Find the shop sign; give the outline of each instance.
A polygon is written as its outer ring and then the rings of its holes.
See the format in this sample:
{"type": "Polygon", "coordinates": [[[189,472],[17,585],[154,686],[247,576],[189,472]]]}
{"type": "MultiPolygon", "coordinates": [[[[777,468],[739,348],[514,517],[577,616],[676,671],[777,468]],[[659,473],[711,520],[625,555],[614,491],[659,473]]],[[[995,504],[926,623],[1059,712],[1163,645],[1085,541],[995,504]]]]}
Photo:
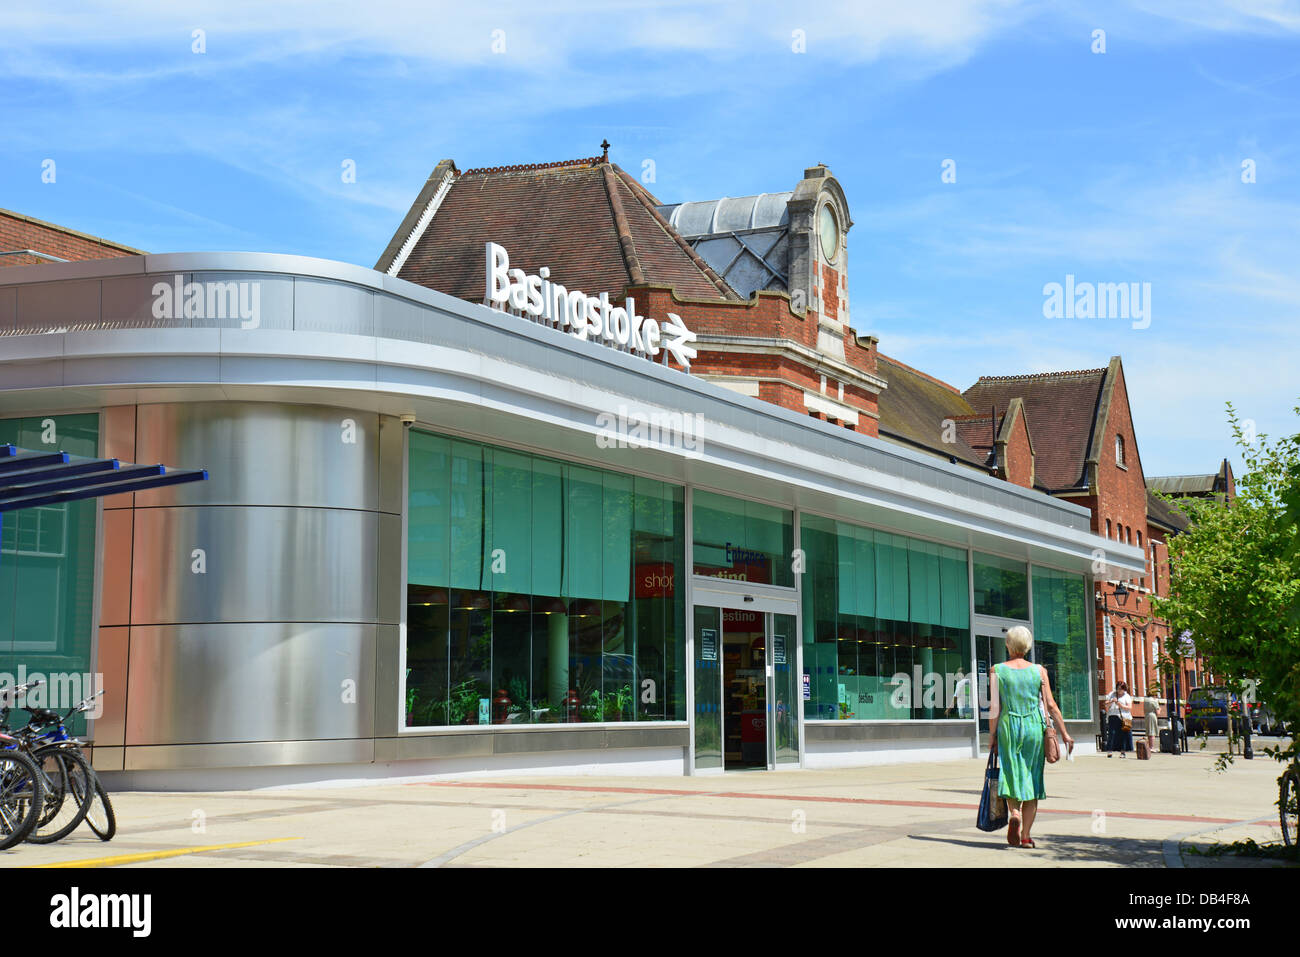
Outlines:
{"type": "Polygon", "coordinates": [[[550,281],[550,269],[543,265],[536,275],[526,274],[522,269],[510,267],[507,249],[489,241],[485,244],[486,262],[485,305],[500,304],[565,330],[579,339],[598,342],[651,359],[665,351],[687,370],[698,352],[688,343],[696,341],[696,334],[688,329],[676,313],[668,313],[663,323],[637,314],[633,298],[627,298],[622,306],[611,304],[608,293],[592,296],[550,281]]]}
{"type": "Polygon", "coordinates": [[[635,566],[635,586],[634,597],[639,598],[673,598],[675,593],[675,571],[672,563],[640,563],[635,566]]]}
{"type": "Polygon", "coordinates": [[[701,629],[700,633],[701,637],[701,660],[706,661],[717,661],[717,632],[713,629],[701,629]]]}
{"type": "Polygon", "coordinates": [[[783,665],[787,663],[786,658],[786,640],[784,635],[773,635],[773,660],[775,665],[783,665]]]}
{"type": "Polygon", "coordinates": [[[760,612],[743,610],[723,609],[723,619],[728,631],[742,631],[759,632],[763,631],[763,624],[760,612]]]}

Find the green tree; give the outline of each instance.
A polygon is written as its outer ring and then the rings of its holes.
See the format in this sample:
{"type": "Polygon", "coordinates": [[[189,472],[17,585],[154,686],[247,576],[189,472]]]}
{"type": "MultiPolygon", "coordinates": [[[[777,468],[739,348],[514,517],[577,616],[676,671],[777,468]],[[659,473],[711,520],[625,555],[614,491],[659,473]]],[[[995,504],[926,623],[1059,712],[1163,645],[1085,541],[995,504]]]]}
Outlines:
{"type": "MultiPolygon", "coordinates": [[[[1248,696],[1253,695],[1294,731],[1300,728],[1300,546],[1296,543],[1300,522],[1300,434],[1272,442],[1262,433],[1256,438],[1246,434],[1231,402],[1227,404],[1228,417],[1247,469],[1237,485],[1237,497],[1229,504],[1211,499],[1166,499],[1189,517],[1190,528],[1169,541],[1171,569],[1169,598],[1153,598],[1154,612],[1169,621],[1174,635],[1187,629],[1210,670],[1248,696]]],[[[1271,748],[1266,752],[1281,760],[1291,760],[1298,753],[1295,738],[1287,749],[1271,748]]]]}

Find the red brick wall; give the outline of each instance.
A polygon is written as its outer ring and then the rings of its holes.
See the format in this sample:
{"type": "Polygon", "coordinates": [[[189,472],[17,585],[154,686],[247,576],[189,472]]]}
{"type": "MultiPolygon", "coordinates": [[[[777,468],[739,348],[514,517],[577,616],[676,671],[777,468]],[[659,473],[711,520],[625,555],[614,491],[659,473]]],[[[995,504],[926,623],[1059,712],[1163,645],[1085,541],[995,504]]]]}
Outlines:
{"type": "MultiPolygon", "coordinates": [[[[137,251],[55,226],[0,210],[0,252],[31,249],[65,260],[76,261],[117,257],[137,254],[137,251]]],[[[0,255],[0,267],[48,262],[38,257],[0,255]]]]}
{"type": "MultiPolygon", "coordinates": [[[[815,351],[819,331],[815,315],[801,316],[791,310],[789,297],[778,294],[761,294],[744,302],[709,302],[678,299],[669,287],[648,286],[629,289],[641,314],[661,318],[671,311],[680,316],[687,326],[700,335],[734,336],[770,340],[790,340],[815,351]]],[[[821,372],[792,355],[738,352],[701,348],[691,367],[694,374],[780,379],[781,383],[760,383],[759,398],[804,413],[803,391],[821,392],[821,372]]],[[[877,436],[877,395],[846,382],[843,403],[862,412],[855,431],[877,436]]],[[[850,367],[870,375],[877,374],[877,354],[868,344],[859,344],[852,335],[845,339],[845,360],[850,367]]],[[[838,380],[827,374],[827,395],[839,401],[838,380]]]]}
{"type": "Polygon", "coordinates": [[[1033,488],[1033,459],[1025,415],[1021,414],[1016,417],[1011,435],[1005,449],[1005,466],[1000,471],[1000,477],[1014,484],[1027,488],[1033,488]]]}
{"type": "Polygon", "coordinates": [[[838,320],[839,298],[840,288],[838,271],[828,264],[821,264],[821,291],[822,311],[828,318],[838,320]]]}
{"type": "MultiPolygon", "coordinates": [[[[1096,582],[1109,609],[1114,634],[1115,656],[1107,662],[1107,676],[1103,691],[1110,691],[1118,680],[1128,680],[1130,654],[1133,674],[1130,691],[1136,697],[1146,691],[1150,693],[1155,680],[1151,649],[1153,635],[1167,633],[1161,622],[1154,622],[1147,630],[1144,643],[1138,642],[1142,635],[1134,633],[1134,622],[1145,622],[1152,610],[1149,596],[1138,589],[1144,584],[1150,588],[1149,545],[1150,526],[1147,521],[1147,494],[1122,368],[1117,365],[1108,419],[1100,441],[1096,478],[1097,493],[1094,505],[1094,527],[1099,535],[1106,536],[1106,519],[1111,521],[1111,540],[1141,548],[1149,556],[1146,576],[1135,575],[1129,583],[1130,592],[1125,604],[1120,607],[1114,595],[1114,588],[1103,581],[1096,582]],[[1115,435],[1123,438],[1123,468],[1117,463],[1115,435]],[[1142,678],[1139,648],[1145,645],[1146,681],[1142,678]],[[1132,648],[1121,651],[1124,629],[1128,629],[1132,648]],[[1117,673],[1116,668],[1122,661],[1124,671],[1117,673]]],[[[1099,615],[1099,643],[1101,635],[1099,615]]]]}

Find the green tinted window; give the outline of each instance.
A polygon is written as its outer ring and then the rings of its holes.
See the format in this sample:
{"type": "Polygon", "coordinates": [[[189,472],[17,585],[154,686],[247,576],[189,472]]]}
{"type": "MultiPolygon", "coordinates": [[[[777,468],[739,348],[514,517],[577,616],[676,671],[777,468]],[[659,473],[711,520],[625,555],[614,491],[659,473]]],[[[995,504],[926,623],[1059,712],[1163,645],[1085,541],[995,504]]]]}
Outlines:
{"type": "Polygon", "coordinates": [[[1092,687],[1091,671],[1093,658],[1092,637],[1088,627],[1086,603],[1089,597],[1084,576],[1036,567],[1033,570],[1034,632],[1034,660],[1044,666],[1063,717],[1067,719],[1091,719],[1092,687]]]}
{"type": "MultiPolygon", "coordinates": [[[[0,671],[17,677],[20,667],[30,674],[46,675],[53,687],[54,677],[62,674],[68,694],[98,690],[90,687],[97,507],[94,499],[22,510],[4,515],[0,547],[0,671]]],[[[33,450],[64,451],[77,456],[98,455],[98,414],[72,415],[0,420],[0,442],[33,450]]]]}
{"type": "Polygon", "coordinates": [[[1026,564],[1012,559],[978,553],[974,554],[973,582],[975,614],[1017,619],[1028,619],[1028,581],[1026,564]]]}
{"type": "Polygon", "coordinates": [[[965,550],[813,516],[801,519],[801,546],[807,559],[802,588],[804,665],[810,686],[810,698],[805,703],[805,716],[810,719],[890,719],[959,717],[948,712],[958,683],[969,673],[969,596],[965,550]]]}
{"type": "Polygon", "coordinates": [[[697,575],[793,587],[792,555],[793,547],[793,512],[788,510],[698,490],[693,495],[693,573],[697,575]]]}
{"type": "Polygon", "coordinates": [[[409,441],[407,724],[421,726],[685,719],[685,611],[677,576],[684,563],[684,494],[679,486],[412,430],[409,441]]]}

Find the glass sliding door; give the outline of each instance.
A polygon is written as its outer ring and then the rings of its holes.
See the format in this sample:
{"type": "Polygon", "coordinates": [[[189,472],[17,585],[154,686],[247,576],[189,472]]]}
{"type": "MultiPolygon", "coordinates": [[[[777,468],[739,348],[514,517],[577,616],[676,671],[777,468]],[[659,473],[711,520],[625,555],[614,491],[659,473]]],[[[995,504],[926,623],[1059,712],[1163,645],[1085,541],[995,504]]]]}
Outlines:
{"type": "MultiPolygon", "coordinates": [[[[694,677],[695,697],[693,738],[695,746],[694,771],[767,769],[800,765],[800,708],[802,696],[797,617],[751,606],[701,605],[694,606],[694,677]]],[[[769,608],[790,606],[770,602],[769,608]]]]}
{"type": "Polygon", "coordinates": [[[993,667],[1007,660],[1005,645],[1005,634],[1002,628],[977,625],[975,631],[976,657],[976,676],[977,712],[979,725],[979,745],[981,754],[987,754],[989,747],[988,721],[990,708],[990,684],[993,667]]]}
{"type": "Polygon", "coordinates": [[[800,760],[798,712],[801,704],[801,691],[797,655],[799,641],[796,618],[792,615],[774,614],[769,616],[769,662],[771,678],[769,721],[771,729],[771,753],[775,765],[798,765],[800,760]]]}
{"type": "Polygon", "coordinates": [[[722,632],[721,608],[696,606],[694,610],[694,672],[695,690],[694,727],[695,771],[723,768],[721,695],[722,681],[720,669],[722,632]]]}

